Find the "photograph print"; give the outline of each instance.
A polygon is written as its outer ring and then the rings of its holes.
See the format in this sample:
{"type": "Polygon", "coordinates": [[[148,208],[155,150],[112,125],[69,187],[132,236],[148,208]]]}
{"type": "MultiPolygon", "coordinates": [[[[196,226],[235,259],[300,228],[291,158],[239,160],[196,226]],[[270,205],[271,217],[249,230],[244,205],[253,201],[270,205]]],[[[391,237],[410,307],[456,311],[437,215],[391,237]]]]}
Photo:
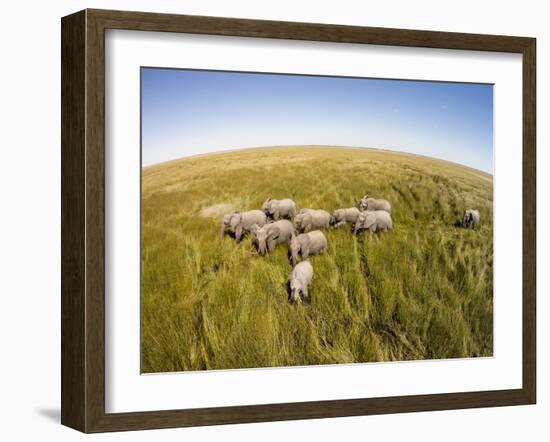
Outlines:
{"type": "Polygon", "coordinates": [[[491,357],[493,353],[493,84],[141,67],[141,373],[150,373],[491,357]]]}

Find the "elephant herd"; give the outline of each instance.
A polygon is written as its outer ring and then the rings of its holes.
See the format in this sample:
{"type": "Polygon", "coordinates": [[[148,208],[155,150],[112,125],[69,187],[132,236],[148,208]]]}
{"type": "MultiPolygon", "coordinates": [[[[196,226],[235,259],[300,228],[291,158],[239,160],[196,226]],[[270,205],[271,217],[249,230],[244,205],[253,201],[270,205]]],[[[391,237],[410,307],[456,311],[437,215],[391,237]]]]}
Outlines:
{"type": "Polygon", "coordinates": [[[268,198],[260,209],[241,212],[236,211],[223,217],[221,232],[222,237],[228,232],[233,234],[238,243],[246,233],[252,234],[260,255],[273,252],[277,246],[287,244],[293,268],[289,278],[290,293],[289,298],[291,302],[310,299],[309,292],[314,272],[309,257],[324,252],[328,246],[327,238],[321,229],[337,228],[347,225],[351,225],[355,234],[361,230],[378,231],[392,230],[391,205],[386,199],[375,199],[365,195],[355,207],[335,210],[332,214],[323,209],[301,209],[298,213],[296,203],[291,199],[283,199],[279,200],[268,198]]]}
{"type": "MultiPolygon", "coordinates": [[[[239,243],[246,233],[252,234],[260,256],[273,252],[277,246],[288,244],[290,258],[293,268],[289,278],[289,300],[293,302],[310,300],[309,292],[314,272],[309,257],[324,252],[328,246],[327,238],[321,229],[338,228],[350,224],[355,235],[364,229],[372,233],[392,230],[391,204],[385,199],[378,199],[364,195],[355,207],[338,209],[330,213],[322,209],[301,209],[298,213],[296,203],[290,198],[279,200],[268,198],[259,210],[237,211],[224,216],[221,227],[221,237],[230,232],[239,243]]],[[[460,226],[467,228],[474,228],[480,225],[480,215],[478,210],[465,210],[460,226]]]]}

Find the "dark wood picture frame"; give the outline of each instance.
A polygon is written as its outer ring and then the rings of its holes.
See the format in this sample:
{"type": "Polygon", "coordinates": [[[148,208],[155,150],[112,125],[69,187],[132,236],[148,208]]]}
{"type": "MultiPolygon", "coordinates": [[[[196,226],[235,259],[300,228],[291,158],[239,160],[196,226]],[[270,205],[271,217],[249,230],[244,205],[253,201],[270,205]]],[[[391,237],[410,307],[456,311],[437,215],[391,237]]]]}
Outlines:
{"type": "Polygon", "coordinates": [[[62,18],[62,330],[62,399],[61,420],[63,424],[84,432],[96,432],[303,419],[529,404],[536,402],[536,66],[536,40],[532,38],[302,23],[99,10],[85,10],[62,18]],[[523,386],[519,389],[291,403],[109,414],[105,412],[105,223],[105,29],[155,31],[397,46],[520,53],[523,59],[523,358],[523,386]]]}

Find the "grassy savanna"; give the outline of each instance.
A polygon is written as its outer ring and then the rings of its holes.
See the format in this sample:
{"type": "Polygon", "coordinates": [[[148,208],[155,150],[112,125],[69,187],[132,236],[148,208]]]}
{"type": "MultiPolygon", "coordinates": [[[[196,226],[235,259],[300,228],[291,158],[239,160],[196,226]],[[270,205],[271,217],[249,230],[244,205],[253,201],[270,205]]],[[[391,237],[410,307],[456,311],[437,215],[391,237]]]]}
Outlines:
{"type": "Polygon", "coordinates": [[[188,158],[144,168],[142,174],[142,370],[148,372],[242,368],[490,356],[493,348],[493,273],[492,176],[470,168],[429,158],[371,149],[316,147],[284,147],[251,149],[188,158]],[[349,227],[325,231],[330,245],[326,253],[312,258],[314,273],[311,305],[289,304],[286,285],[291,268],[285,247],[280,247],[271,255],[259,257],[249,235],[239,245],[231,237],[220,238],[221,217],[232,209],[248,210],[261,207],[266,197],[294,199],[299,207],[333,209],[354,206],[364,193],[388,199],[392,203],[394,230],[385,234],[352,236],[349,227]],[[483,224],[475,231],[454,226],[465,208],[479,208],[483,224]]]}

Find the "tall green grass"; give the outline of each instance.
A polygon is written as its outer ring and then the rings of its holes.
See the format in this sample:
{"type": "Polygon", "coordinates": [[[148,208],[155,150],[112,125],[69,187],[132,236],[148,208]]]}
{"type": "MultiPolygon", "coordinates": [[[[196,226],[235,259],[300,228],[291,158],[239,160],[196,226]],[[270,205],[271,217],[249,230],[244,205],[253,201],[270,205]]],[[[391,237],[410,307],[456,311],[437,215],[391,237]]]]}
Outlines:
{"type": "Polygon", "coordinates": [[[415,156],[368,149],[292,147],[253,149],[190,158],[145,168],[142,174],[142,367],[144,372],[195,370],[490,356],[493,348],[493,275],[492,176],[451,163],[415,156]],[[266,197],[294,199],[300,207],[324,208],[330,211],[340,207],[352,207],[365,192],[392,202],[394,230],[389,234],[353,236],[348,228],[327,231],[328,252],[312,258],[314,273],[311,305],[289,305],[286,284],[291,270],[286,247],[280,247],[271,255],[259,257],[249,237],[237,245],[230,237],[219,238],[221,215],[211,216],[217,205],[246,210],[260,207],[266,197]],[[454,227],[465,208],[479,208],[483,225],[474,231],[454,227]]]}

